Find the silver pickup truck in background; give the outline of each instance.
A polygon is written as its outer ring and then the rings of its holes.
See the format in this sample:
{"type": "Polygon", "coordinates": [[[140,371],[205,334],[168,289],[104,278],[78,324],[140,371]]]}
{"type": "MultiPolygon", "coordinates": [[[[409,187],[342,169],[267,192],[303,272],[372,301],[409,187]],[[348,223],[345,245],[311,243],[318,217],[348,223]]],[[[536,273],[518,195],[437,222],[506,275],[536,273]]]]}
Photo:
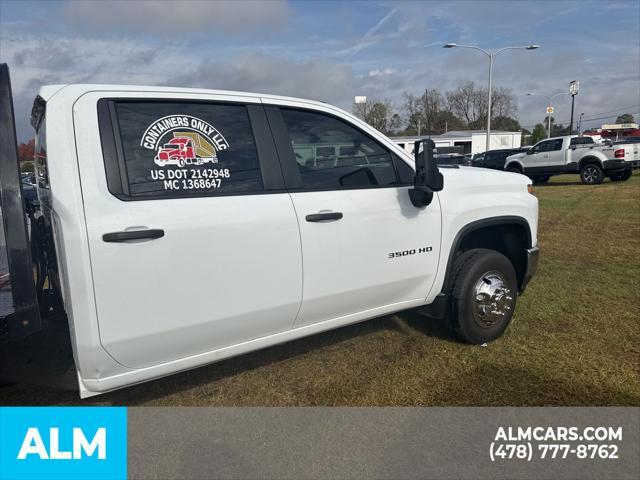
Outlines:
{"type": "Polygon", "coordinates": [[[640,168],[640,162],[637,157],[638,146],[634,145],[617,145],[609,146],[596,144],[591,137],[581,136],[564,136],[547,139],[539,142],[527,151],[510,156],[506,160],[505,169],[513,172],[522,173],[530,177],[535,183],[546,183],[551,176],[569,173],[579,173],[582,184],[599,184],[607,177],[613,181],[626,181],[631,177],[633,168],[640,168]]]}

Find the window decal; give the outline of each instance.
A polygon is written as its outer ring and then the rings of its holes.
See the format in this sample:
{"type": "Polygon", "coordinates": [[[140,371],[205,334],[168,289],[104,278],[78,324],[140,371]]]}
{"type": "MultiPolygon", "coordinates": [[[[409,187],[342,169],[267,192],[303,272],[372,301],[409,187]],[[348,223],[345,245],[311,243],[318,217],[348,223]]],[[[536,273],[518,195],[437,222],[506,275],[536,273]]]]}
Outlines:
{"type": "Polygon", "coordinates": [[[163,181],[164,190],[205,190],[221,188],[222,179],[230,179],[230,173],[228,168],[188,169],[182,169],[189,164],[199,166],[209,163],[218,164],[217,152],[229,149],[229,143],[217,129],[201,119],[187,115],[169,115],[161,118],[153,122],[145,131],[139,145],[155,152],[153,162],[162,169],[151,169],[150,174],[152,180],[163,181]],[[179,167],[175,169],[164,170],[168,166],[179,167]]]}
{"type": "Polygon", "coordinates": [[[159,166],[176,165],[183,167],[188,164],[218,163],[217,151],[229,149],[229,144],[221,133],[215,128],[203,120],[187,115],[171,115],[159,119],[152,123],[143,134],[140,145],[148,149],[156,151],[154,162],[159,166]],[[168,135],[173,132],[173,136],[168,135]]]}

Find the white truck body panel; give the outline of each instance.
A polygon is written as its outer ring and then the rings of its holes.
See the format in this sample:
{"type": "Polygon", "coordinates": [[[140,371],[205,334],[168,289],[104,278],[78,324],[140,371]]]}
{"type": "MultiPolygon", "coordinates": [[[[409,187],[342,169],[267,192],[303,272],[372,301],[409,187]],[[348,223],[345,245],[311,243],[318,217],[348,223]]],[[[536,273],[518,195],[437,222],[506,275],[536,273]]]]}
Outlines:
{"type": "Polygon", "coordinates": [[[352,115],[321,102],[256,94],[162,87],[72,85],[45,87],[41,93],[47,101],[46,112],[50,191],[40,193],[45,208],[51,211],[65,305],[82,397],[86,397],[365,319],[431,303],[443,289],[449,255],[458,234],[468,224],[489,218],[517,217],[529,226],[532,246],[536,245],[538,207],[536,198],[526,192],[529,180],[523,175],[472,168],[442,169],[445,187],[427,208],[419,209],[410,204],[406,187],[261,194],[137,201],[122,201],[109,193],[95,106],[100,98],[137,98],[229,101],[295,107],[330,113],[361,129],[413,168],[413,158],[395,143],[352,115]],[[105,244],[101,236],[109,231],[163,227],[168,233],[160,240],[105,244]],[[305,223],[304,216],[329,210],[344,212],[344,220],[334,223],[305,223]],[[429,247],[429,253],[390,260],[387,253],[429,247]]]}

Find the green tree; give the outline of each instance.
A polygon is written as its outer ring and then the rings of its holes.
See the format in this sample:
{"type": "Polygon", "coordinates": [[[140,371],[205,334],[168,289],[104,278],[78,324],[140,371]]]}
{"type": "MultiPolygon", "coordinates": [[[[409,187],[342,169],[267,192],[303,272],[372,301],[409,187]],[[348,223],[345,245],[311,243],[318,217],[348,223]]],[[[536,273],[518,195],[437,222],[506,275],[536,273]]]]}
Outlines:
{"type": "Polygon", "coordinates": [[[633,115],[628,113],[627,113],[620,115],[616,118],[615,122],[616,124],[620,124],[635,123],[633,115]]]}
{"type": "Polygon", "coordinates": [[[531,144],[534,144],[545,138],[546,138],[547,135],[545,126],[540,123],[536,125],[535,126],[531,134],[530,141],[531,139],[531,144]]]}
{"type": "Polygon", "coordinates": [[[520,131],[521,127],[519,123],[516,119],[510,117],[504,116],[498,116],[493,119],[491,123],[491,127],[496,130],[515,131],[520,131]]]}
{"type": "Polygon", "coordinates": [[[20,162],[20,172],[23,173],[33,173],[34,169],[34,166],[32,161],[22,161],[24,162],[20,162]]]}
{"type": "Polygon", "coordinates": [[[394,110],[393,104],[385,99],[380,100],[374,99],[367,99],[366,103],[354,103],[352,111],[355,115],[379,131],[386,135],[393,134],[400,126],[401,118],[394,110]]]}

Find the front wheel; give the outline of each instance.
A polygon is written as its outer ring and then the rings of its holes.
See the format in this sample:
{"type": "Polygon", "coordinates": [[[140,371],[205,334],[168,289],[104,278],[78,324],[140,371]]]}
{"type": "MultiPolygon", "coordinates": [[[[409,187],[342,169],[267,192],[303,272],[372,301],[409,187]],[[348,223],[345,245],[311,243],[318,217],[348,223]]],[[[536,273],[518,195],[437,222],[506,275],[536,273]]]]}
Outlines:
{"type": "Polygon", "coordinates": [[[622,171],[613,173],[609,175],[609,179],[614,182],[620,182],[627,181],[632,175],[632,170],[633,169],[629,168],[622,171]]]}
{"type": "Polygon", "coordinates": [[[583,166],[580,170],[580,174],[581,182],[588,185],[594,185],[599,184],[603,182],[604,176],[603,172],[600,166],[596,164],[588,164],[583,166]]]}
{"type": "Polygon", "coordinates": [[[533,183],[538,184],[544,184],[548,182],[550,178],[550,176],[549,175],[545,175],[543,176],[531,176],[533,183]]]}
{"type": "Polygon", "coordinates": [[[514,267],[506,257],[497,251],[485,249],[474,249],[463,253],[454,261],[453,278],[450,289],[450,300],[448,315],[456,332],[464,341],[474,344],[480,344],[491,341],[501,336],[512,319],[517,299],[517,280],[514,267]]]}
{"type": "Polygon", "coordinates": [[[512,173],[523,174],[523,173],[522,169],[517,166],[508,166],[506,170],[512,173]]]}

